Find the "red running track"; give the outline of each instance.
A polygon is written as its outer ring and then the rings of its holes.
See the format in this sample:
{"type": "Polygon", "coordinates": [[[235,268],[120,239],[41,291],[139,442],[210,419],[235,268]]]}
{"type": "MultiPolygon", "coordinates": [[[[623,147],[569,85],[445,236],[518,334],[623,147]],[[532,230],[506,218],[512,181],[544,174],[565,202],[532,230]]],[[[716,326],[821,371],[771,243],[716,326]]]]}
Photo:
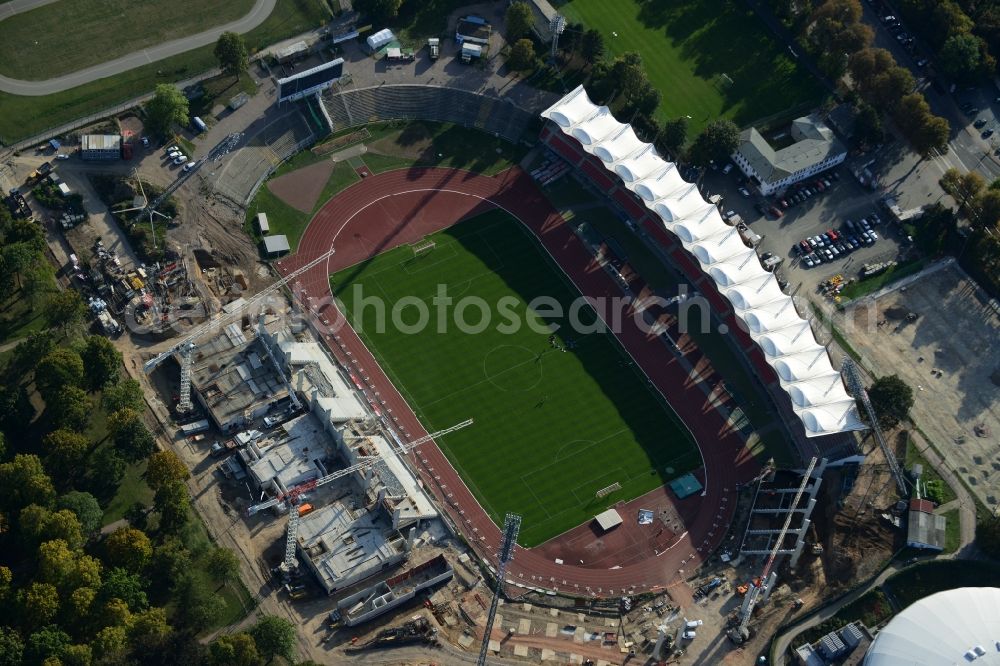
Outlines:
{"type": "MultiPolygon", "coordinates": [[[[342,319],[332,300],[328,276],[394,247],[412,242],[496,206],[505,209],[529,228],[586,297],[621,297],[620,290],[540,192],[527,174],[515,167],[493,178],[456,170],[430,168],[393,171],[363,179],[329,201],[308,226],[295,255],[278,262],[278,269],[285,275],[334,247],[336,254],[298,277],[290,287],[299,293],[337,361],[358,379],[368,401],[377,406],[404,441],[427,433],[355,332],[342,319]]],[[[707,483],[697,511],[685,526],[686,533],[664,553],[615,569],[555,564],[536,549],[519,548],[508,568],[508,582],[582,595],[609,596],[661,588],[689,572],[719,545],[733,516],[736,484],[751,479],[759,469],[738,433],[733,431],[665,345],[641,330],[630,317],[625,317],[618,338],[690,429],[701,450],[705,468],[698,473],[707,483]]],[[[482,557],[494,564],[502,532],[490,519],[436,444],[427,443],[411,453],[411,462],[459,529],[482,557]]]]}

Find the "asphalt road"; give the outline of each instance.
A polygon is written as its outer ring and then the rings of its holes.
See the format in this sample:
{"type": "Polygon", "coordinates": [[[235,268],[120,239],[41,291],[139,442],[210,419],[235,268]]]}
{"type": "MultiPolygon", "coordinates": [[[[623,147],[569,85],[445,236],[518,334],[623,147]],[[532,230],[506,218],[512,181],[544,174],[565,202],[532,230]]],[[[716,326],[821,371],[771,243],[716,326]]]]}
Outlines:
{"type": "MultiPolygon", "coordinates": [[[[0,76],[0,91],[23,96],[42,96],[56,93],[111,76],[197,48],[215,43],[223,32],[245,33],[259,26],[273,11],[277,0],[257,0],[249,13],[237,20],[199,33],[160,44],[63,76],[40,81],[27,81],[0,76]]],[[[48,4],[55,0],[15,0],[0,7],[0,13],[4,18],[48,4]]]]}

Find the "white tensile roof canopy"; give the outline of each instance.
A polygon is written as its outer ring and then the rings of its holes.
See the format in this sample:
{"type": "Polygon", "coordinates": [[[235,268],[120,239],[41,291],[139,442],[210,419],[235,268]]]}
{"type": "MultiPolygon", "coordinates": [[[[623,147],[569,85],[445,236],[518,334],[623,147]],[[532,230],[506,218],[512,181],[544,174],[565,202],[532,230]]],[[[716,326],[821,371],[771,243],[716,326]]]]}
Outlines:
{"type": "Polygon", "coordinates": [[[682,180],[675,165],[659,156],[652,144],[641,142],[629,125],[615,120],[609,109],[592,103],[583,87],[579,86],[540,115],[555,123],[564,134],[578,142],[584,151],[595,156],[654,212],[663,224],[697,260],[707,275],[714,280],[720,293],[732,303],[735,313],[746,325],[750,335],[762,349],[766,362],[776,369],[780,384],[790,396],[793,410],[802,421],[807,436],[811,437],[867,428],[859,419],[855,400],[848,393],[824,346],[818,343],[807,321],[798,314],[789,296],[781,291],[773,275],[763,269],[754,250],[746,247],[733,228],[723,221],[717,208],[704,200],[696,186],[682,180]]]}
{"type": "Polygon", "coordinates": [[[1000,588],[959,588],[938,593],[915,602],[893,618],[878,634],[869,648],[864,661],[865,666],[909,666],[914,663],[923,666],[952,666],[956,664],[973,664],[977,666],[1000,666],[1000,588]]]}

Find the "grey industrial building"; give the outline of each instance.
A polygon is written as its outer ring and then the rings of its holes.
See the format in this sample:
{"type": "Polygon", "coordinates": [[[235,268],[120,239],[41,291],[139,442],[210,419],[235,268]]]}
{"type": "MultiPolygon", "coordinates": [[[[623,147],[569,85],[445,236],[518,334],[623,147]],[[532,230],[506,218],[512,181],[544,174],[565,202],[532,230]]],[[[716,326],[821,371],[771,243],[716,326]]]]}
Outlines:
{"type": "Polygon", "coordinates": [[[81,138],[81,148],[80,150],[81,158],[85,160],[114,160],[121,159],[122,141],[121,135],[83,135],[81,138]]]}

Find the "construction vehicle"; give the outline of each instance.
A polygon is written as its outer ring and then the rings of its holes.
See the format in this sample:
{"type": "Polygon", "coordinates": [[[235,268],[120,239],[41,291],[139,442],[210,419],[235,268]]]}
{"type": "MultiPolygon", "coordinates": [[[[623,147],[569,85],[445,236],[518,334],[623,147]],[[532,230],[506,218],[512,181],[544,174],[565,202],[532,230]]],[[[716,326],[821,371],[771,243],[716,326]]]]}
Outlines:
{"type": "Polygon", "coordinates": [[[32,186],[53,170],[53,165],[49,162],[45,162],[36,169],[30,172],[29,176],[27,178],[27,184],[32,186]]]}
{"type": "Polygon", "coordinates": [[[428,46],[431,60],[435,60],[438,59],[440,51],[440,42],[439,38],[428,38],[428,46]]]}
{"type": "MultiPolygon", "coordinates": [[[[294,574],[298,567],[296,556],[296,538],[300,517],[299,507],[305,493],[332,482],[373,466],[383,460],[379,455],[362,457],[360,462],[317,479],[313,479],[292,488],[276,497],[247,508],[247,515],[252,516],[264,510],[275,507],[280,507],[287,511],[289,517],[287,528],[284,560],[278,568],[286,578],[294,574]]],[[[473,423],[473,418],[467,420],[446,429],[429,434],[396,448],[395,452],[401,457],[419,445],[469,426],[473,423]]]]}

